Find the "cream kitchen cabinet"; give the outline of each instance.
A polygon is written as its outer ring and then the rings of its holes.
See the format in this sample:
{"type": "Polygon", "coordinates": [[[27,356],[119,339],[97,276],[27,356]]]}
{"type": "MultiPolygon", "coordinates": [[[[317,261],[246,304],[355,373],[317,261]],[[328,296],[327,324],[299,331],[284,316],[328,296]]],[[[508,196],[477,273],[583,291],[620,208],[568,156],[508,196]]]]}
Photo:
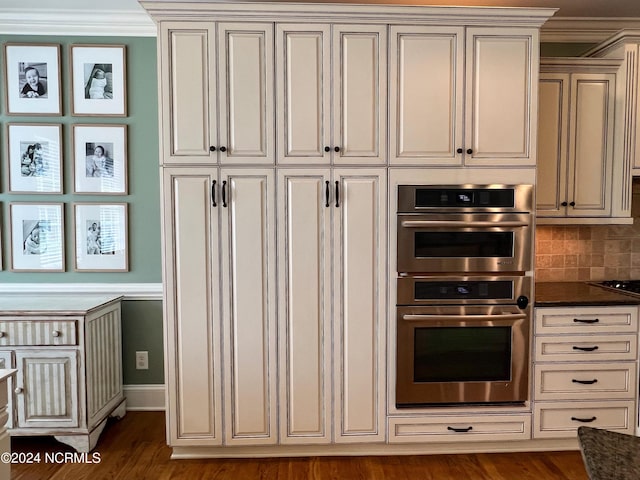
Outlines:
{"type": "Polygon", "coordinates": [[[167,165],[208,164],[269,164],[274,162],[274,133],[272,116],[274,111],[273,82],[273,25],[269,23],[191,22],[166,22],[159,29],[159,59],[161,76],[160,107],[163,120],[161,127],[161,162],[167,165]]]}
{"type": "Polygon", "coordinates": [[[307,165],[320,164],[366,164],[386,164],[387,95],[386,78],[387,72],[386,25],[360,25],[299,23],[278,23],[276,27],[277,115],[277,137],[278,163],[307,165]]]}
{"type": "Polygon", "coordinates": [[[533,439],[575,437],[575,432],[580,425],[586,425],[634,434],[637,418],[638,364],[638,306],[581,307],[547,307],[535,309],[534,389],[533,439]]]}
{"type": "Polygon", "coordinates": [[[278,171],[279,265],[280,407],[280,443],[299,444],[385,441],[384,405],[385,335],[386,304],[384,296],[386,248],[384,219],[386,215],[386,174],[384,169],[282,169],[278,171]]]}
{"type": "Polygon", "coordinates": [[[535,153],[537,93],[538,29],[508,28],[491,28],[452,26],[447,27],[392,25],[390,29],[390,163],[394,165],[489,165],[534,166],[536,161],[535,153]]]}
{"type": "Polygon", "coordinates": [[[537,207],[538,224],[554,223],[554,218],[563,223],[578,223],[601,222],[607,217],[610,223],[614,223],[616,218],[625,217],[617,201],[621,191],[629,187],[614,183],[614,129],[616,122],[616,73],[619,66],[619,61],[597,59],[542,59],[539,92],[537,207]]]}
{"type": "Polygon", "coordinates": [[[10,382],[11,390],[8,410],[10,414],[8,425],[11,436],[30,435],[50,435],[81,452],[88,452],[94,448],[109,416],[122,417],[125,413],[125,402],[122,385],[120,305],[120,297],[96,296],[21,296],[1,298],[0,325],[0,358],[4,368],[16,368],[16,375],[10,382]]]}
{"type": "Polygon", "coordinates": [[[277,439],[276,410],[275,225],[274,169],[223,169],[200,167],[176,167],[163,169],[164,223],[164,246],[166,258],[174,258],[165,267],[165,306],[167,319],[165,335],[168,378],[169,443],[176,446],[265,444],[275,443],[277,439]]]}

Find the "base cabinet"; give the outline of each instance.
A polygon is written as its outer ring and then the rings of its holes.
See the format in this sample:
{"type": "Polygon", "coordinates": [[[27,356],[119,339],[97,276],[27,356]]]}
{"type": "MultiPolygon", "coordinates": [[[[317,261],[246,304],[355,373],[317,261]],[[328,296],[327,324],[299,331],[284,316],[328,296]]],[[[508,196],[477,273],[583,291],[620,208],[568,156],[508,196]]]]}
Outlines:
{"type": "Polygon", "coordinates": [[[82,452],[93,450],[109,416],[122,417],[125,413],[125,401],[122,387],[120,297],[91,296],[65,297],[61,296],[17,297],[0,299],[3,308],[0,312],[0,361],[4,368],[15,368],[16,372],[10,383],[8,427],[12,436],[29,435],[50,435],[82,452]]]}

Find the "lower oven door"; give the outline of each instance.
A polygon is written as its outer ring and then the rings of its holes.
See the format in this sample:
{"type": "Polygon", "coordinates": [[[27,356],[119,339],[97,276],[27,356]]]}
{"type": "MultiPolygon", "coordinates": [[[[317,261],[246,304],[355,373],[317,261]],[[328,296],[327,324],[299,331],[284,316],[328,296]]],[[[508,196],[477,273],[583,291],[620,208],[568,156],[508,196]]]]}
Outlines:
{"type": "Polygon", "coordinates": [[[528,399],[530,306],[522,310],[515,306],[488,305],[484,306],[403,307],[397,307],[397,346],[396,405],[400,407],[441,404],[461,404],[522,403],[528,399]]]}

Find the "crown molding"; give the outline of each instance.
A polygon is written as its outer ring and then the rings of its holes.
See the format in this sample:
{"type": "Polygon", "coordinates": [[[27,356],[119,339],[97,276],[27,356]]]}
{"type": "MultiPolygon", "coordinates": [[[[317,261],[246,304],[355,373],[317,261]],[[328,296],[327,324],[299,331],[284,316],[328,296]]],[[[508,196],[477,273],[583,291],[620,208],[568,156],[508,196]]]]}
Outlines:
{"type": "Polygon", "coordinates": [[[542,26],[540,36],[541,42],[548,43],[599,43],[605,41],[620,30],[629,29],[636,29],[640,28],[640,18],[597,18],[575,17],[552,17],[542,26]]]}
{"type": "Polygon", "coordinates": [[[120,36],[153,37],[157,35],[157,28],[150,16],[145,11],[78,9],[46,9],[30,10],[0,7],[0,34],[23,35],[27,33],[31,35],[109,36],[120,36]]]}

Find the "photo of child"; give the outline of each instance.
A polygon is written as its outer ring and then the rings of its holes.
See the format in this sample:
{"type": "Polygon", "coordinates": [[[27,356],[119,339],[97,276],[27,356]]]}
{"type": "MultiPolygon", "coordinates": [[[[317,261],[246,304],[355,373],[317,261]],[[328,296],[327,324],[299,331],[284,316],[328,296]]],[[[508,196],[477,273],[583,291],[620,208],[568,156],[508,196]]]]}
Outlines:
{"type": "Polygon", "coordinates": [[[39,63],[35,64],[20,62],[18,70],[19,74],[20,94],[20,98],[47,98],[47,91],[45,86],[47,65],[46,63],[39,63]]]}
{"type": "Polygon", "coordinates": [[[113,151],[113,143],[105,142],[98,144],[91,142],[85,143],[86,161],[86,177],[114,177],[114,162],[109,152],[113,151]]]}
{"type": "Polygon", "coordinates": [[[91,220],[87,220],[87,255],[99,255],[101,252],[101,245],[100,230],[99,221],[91,220]]]}
{"type": "Polygon", "coordinates": [[[112,64],[96,64],[84,63],[85,79],[85,99],[113,99],[113,83],[112,64]]]}
{"type": "Polygon", "coordinates": [[[47,175],[47,167],[44,153],[48,146],[48,142],[28,142],[20,141],[20,151],[23,152],[21,156],[21,162],[20,171],[22,177],[42,177],[47,175]]]}
{"type": "Polygon", "coordinates": [[[46,233],[49,228],[47,221],[41,220],[23,220],[23,255],[42,255],[46,250],[46,233]]]}

